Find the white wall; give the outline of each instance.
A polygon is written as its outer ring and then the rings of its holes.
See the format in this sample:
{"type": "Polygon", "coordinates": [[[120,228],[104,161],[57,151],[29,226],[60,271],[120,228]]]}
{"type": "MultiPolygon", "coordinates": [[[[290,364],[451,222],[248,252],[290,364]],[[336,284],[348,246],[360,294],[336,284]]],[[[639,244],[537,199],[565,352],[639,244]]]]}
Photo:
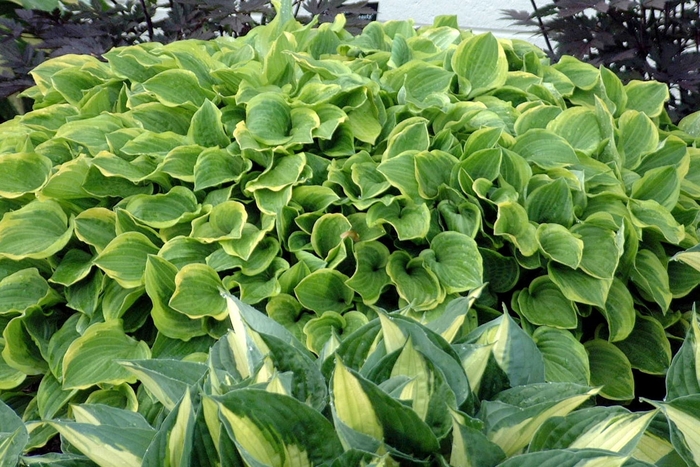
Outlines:
{"type": "Polygon", "coordinates": [[[500,2],[496,0],[379,0],[378,15],[377,20],[384,21],[395,19],[414,19],[417,26],[432,24],[434,17],[440,15],[457,15],[460,26],[465,29],[470,29],[476,32],[492,31],[497,37],[513,37],[531,41],[543,47],[544,42],[541,38],[532,36],[521,27],[510,26],[510,21],[502,18],[503,14],[500,10],[509,9],[532,11],[530,0],[511,0],[507,2],[500,2]]]}

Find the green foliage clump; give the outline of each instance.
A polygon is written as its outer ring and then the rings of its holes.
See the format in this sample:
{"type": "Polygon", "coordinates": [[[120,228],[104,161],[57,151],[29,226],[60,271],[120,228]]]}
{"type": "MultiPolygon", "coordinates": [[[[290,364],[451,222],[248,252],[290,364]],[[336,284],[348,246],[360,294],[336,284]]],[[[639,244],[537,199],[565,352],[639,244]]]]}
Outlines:
{"type": "Polygon", "coordinates": [[[0,125],[0,394],[4,436],[15,460],[61,434],[63,458],[87,456],[100,465],[136,465],[206,458],[209,465],[339,465],[448,462],[452,465],[528,465],[542,462],[539,451],[556,449],[561,461],[624,464],[633,452],[638,461],[698,462],[697,323],[691,307],[700,282],[700,150],[700,112],[672,126],[663,108],[669,91],[657,82],[633,81],[625,85],[611,72],[566,57],[554,66],[531,43],[460,31],[454,18],[440,17],[433,26],[416,30],[410,20],[370,24],[356,37],[345,30],[342,16],[332,23],[304,26],[284,14],[243,37],[112,48],[101,61],[87,55],[68,55],[44,62],[32,71],[34,110],[0,125]],[[666,375],[669,397],[652,412],[634,415],[621,407],[571,412],[597,395],[624,403],[636,398],[634,374],[666,375]],[[586,431],[562,440],[548,437],[551,429],[586,422],[586,431]],[[610,423],[618,427],[623,439],[595,432],[610,423]],[[311,431],[302,439],[285,413],[311,431]],[[247,307],[265,308],[270,320],[247,307]]]}

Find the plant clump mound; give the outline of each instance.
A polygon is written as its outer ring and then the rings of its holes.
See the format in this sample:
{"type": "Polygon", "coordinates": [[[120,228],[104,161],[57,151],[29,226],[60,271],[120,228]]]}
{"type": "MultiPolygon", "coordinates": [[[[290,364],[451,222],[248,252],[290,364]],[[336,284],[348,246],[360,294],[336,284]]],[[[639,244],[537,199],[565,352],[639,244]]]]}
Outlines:
{"type": "Polygon", "coordinates": [[[621,82],[614,73],[565,56],[554,66],[530,43],[460,30],[454,17],[439,17],[433,26],[416,29],[411,21],[372,22],[356,37],[344,30],[344,20],[308,26],[278,18],[243,37],[114,48],[100,59],[68,54],[34,68],[33,110],[0,126],[0,415],[0,464],[58,462],[62,465],[334,465],[536,466],[554,457],[565,465],[698,465],[700,461],[700,327],[692,305],[700,283],[700,112],[673,124],[666,115],[667,86],[656,82],[621,82]],[[628,402],[646,395],[646,412],[634,412],[608,401],[628,402]],[[657,387],[634,388],[638,375],[647,374],[657,387]]]}

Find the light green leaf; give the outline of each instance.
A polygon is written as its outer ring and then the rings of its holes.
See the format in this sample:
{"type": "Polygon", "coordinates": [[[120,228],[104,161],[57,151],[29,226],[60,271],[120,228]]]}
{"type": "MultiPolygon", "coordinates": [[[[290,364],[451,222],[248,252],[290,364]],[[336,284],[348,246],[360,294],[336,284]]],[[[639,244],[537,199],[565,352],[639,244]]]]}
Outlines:
{"type": "Polygon", "coordinates": [[[566,298],[559,288],[547,275],[534,279],[526,289],[522,289],[517,295],[518,311],[532,324],[543,326],[548,326],[560,329],[571,329],[576,328],[578,321],[577,308],[575,303],[566,298]]]}
{"type": "Polygon", "coordinates": [[[491,32],[471,37],[460,44],[452,57],[452,69],[461,77],[465,78],[471,85],[470,98],[502,86],[507,80],[508,63],[505,53],[498,41],[491,32]]]}
{"type": "Polygon", "coordinates": [[[193,263],[184,266],[175,277],[175,290],[169,301],[169,306],[193,319],[209,316],[221,321],[227,314],[226,301],[220,294],[224,287],[218,274],[210,267],[205,264],[193,263]]]}
{"type": "Polygon", "coordinates": [[[545,369],[545,379],[549,382],[567,382],[585,385],[590,385],[590,372],[588,356],[584,347],[569,331],[541,326],[533,333],[532,337],[544,359],[545,369]]]}
{"type": "Polygon", "coordinates": [[[415,204],[409,199],[401,197],[395,197],[388,206],[381,203],[374,203],[367,213],[367,223],[371,228],[386,223],[390,224],[395,229],[399,239],[402,240],[421,239],[427,236],[430,226],[430,211],[426,204],[415,204]]]}
{"type": "Polygon", "coordinates": [[[137,232],[126,232],[114,238],[95,259],[94,263],[110,277],[117,281],[120,285],[126,288],[131,288],[143,285],[143,276],[148,254],[158,254],[158,249],[144,234],[137,232]]]}
{"type": "Polygon", "coordinates": [[[645,113],[648,117],[653,118],[658,117],[663,111],[665,102],[669,99],[669,92],[667,84],[654,81],[646,81],[632,80],[623,88],[627,97],[626,108],[645,113]]]}
{"type": "Polygon", "coordinates": [[[18,314],[22,314],[30,308],[35,307],[50,306],[61,301],[61,296],[53,289],[49,285],[36,268],[30,268],[21,270],[9,275],[0,281],[0,315],[5,315],[12,316],[18,314]]]}
{"type": "Polygon", "coordinates": [[[564,225],[544,223],[539,225],[537,229],[536,236],[541,252],[548,258],[571,268],[576,269],[580,265],[583,255],[584,244],[578,235],[573,234],[564,225]]]}
{"type": "Polygon", "coordinates": [[[44,201],[34,200],[18,210],[6,213],[0,221],[0,254],[10,259],[19,260],[26,258],[47,258],[61,250],[70,240],[73,230],[73,223],[68,218],[58,203],[52,200],[44,201]]]}
{"type": "Polygon", "coordinates": [[[578,270],[574,270],[566,266],[551,262],[547,266],[549,277],[559,287],[566,298],[575,302],[593,305],[603,308],[606,302],[608,294],[613,282],[613,279],[601,279],[593,277],[582,271],[578,270]]]}
{"type": "Polygon", "coordinates": [[[153,305],[151,316],[157,329],[169,338],[187,340],[206,334],[206,330],[202,327],[202,320],[194,320],[170,307],[169,302],[176,288],[175,281],[178,270],[173,264],[158,256],[149,255],[146,262],[144,274],[145,289],[153,305]]]}
{"type": "Polygon", "coordinates": [[[494,225],[494,234],[505,237],[515,245],[523,256],[531,256],[536,253],[539,248],[536,237],[536,227],[529,220],[526,210],[519,203],[511,201],[507,201],[498,203],[498,216],[494,225]]]}
{"type": "Polygon", "coordinates": [[[51,173],[52,164],[50,159],[37,153],[19,153],[15,154],[5,154],[0,157],[0,196],[7,198],[16,198],[28,193],[33,193],[41,189],[48,180],[51,173]]]}
{"type": "Polygon", "coordinates": [[[620,279],[614,278],[612,283],[604,306],[600,310],[608,324],[609,342],[616,342],[626,339],[630,334],[635,326],[636,314],[633,297],[628,288],[620,279]]]}
{"type": "Polygon", "coordinates": [[[624,158],[624,167],[633,170],[638,166],[643,156],[651,152],[656,150],[659,142],[659,135],[658,130],[654,124],[646,114],[631,110],[629,110],[622,114],[618,121],[618,125],[620,134],[617,144],[617,149],[624,158]]]}
{"type": "Polygon", "coordinates": [[[169,69],[161,72],[149,79],[143,82],[143,87],[147,90],[155,94],[156,98],[164,105],[169,107],[186,106],[199,108],[203,105],[206,99],[213,99],[214,93],[201,87],[196,76],[192,71],[181,69],[169,69]],[[176,87],[172,83],[177,83],[176,87]]]}
{"type": "Polygon", "coordinates": [[[600,391],[601,396],[605,397],[612,400],[630,400],[634,398],[634,381],[631,369],[631,365],[624,353],[612,344],[602,339],[594,339],[586,342],[584,345],[589,355],[589,361],[591,372],[591,384],[603,387],[600,391]]]}
{"type": "Polygon", "coordinates": [[[355,272],[351,278],[345,284],[359,294],[365,304],[373,304],[378,300],[383,290],[392,281],[386,271],[386,267],[390,255],[389,250],[385,245],[377,241],[363,241],[354,245],[354,255],[357,266],[355,272]]]}
{"type": "Polygon", "coordinates": [[[600,76],[600,71],[591,65],[583,62],[571,56],[563,56],[553,67],[555,70],[566,75],[576,87],[585,90],[589,90],[596,86],[600,76]]]}
{"type": "Polygon", "coordinates": [[[416,311],[422,311],[432,309],[444,300],[446,294],[436,274],[426,267],[422,258],[412,258],[408,253],[399,250],[390,255],[387,263],[386,270],[399,295],[403,299],[416,311]]]}
{"type": "Polygon", "coordinates": [[[540,129],[532,129],[517,137],[515,145],[511,149],[530,162],[546,170],[560,167],[564,167],[578,163],[578,159],[572,146],[563,138],[548,130],[540,129]]]}
{"type": "Polygon", "coordinates": [[[131,213],[134,218],[147,225],[154,228],[159,229],[171,227],[181,222],[185,222],[195,217],[198,213],[198,206],[196,198],[192,192],[185,187],[175,186],[168,193],[152,195],[137,195],[129,199],[124,208],[131,213]]]}
{"type": "Polygon", "coordinates": [[[301,304],[306,308],[320,314],[326,311],[333,311],[342,313],[350,308],[354,293],[352,289],[346,284],[347,276],[335,270],[327,269],[323,268],[313,272],[302,279],[294,289],[294,293],[301,304]]]}
{"type": "Polygon", "coordinates": [[[134,383],[136,379],[116,362],[120,359],[133,359],[150,358],[150,351],[145,342],[140,342],[126,335],[119,320],[114,320],[108,322],[94,324],[87,328],[83,334],[72,342],[66,351],[63,361],[63,387],[67,389],[84,389],[100,383],[119,384],[126,382],[134,383]]]}
{"type": "Polygon", "coordinates": [[[538,223],[547,223],[560,224],[567,227],[572,225],[574,218],[574,208],[572,195],[566,180],[562,178],[558,178],[554,181],[545,183],[537,187],[529,193],[525,203],[529,219],[538,223]]]}
{"type": "Polygon", "coordinates": [[[595,111],[586,107],[571,107],[561,113],[547,125],[547,129],[562,137],[567,140],[574,149],[590,155],[597,150],[603,138],[595,111]]]}
{"type": "Polygon", "coordinates": [[[231,141],[231,137],[225,132],[221,119],[221,112],[213,102],[206,98],[199,109],[193,115],[187,134],[189,139],[198,145],[205,147],[225,147],[229,145],[231,141]]]}
{"type": "Polygon", "coordinates": [[[638,250],[634,263],[634,267],[631,272],[630,277],[632,281],[650,300],[655,302],[660,306],[662,311],[666,312],[669,308],[672,297],[669,284],[668,273],[661,261],[652,251],[645,249],[638,250]]]}
{"type": "Polygon", "coordinates": [[[437,234],[430,242],[430,249],[421,251],[420,256],[424,261],[425,266],[436,275],[447,293],[463,292],[483,285],[483,273],[482,258],[478,251],[476,242],[470,237],[461,233],[448,231],[437,234]]]}
{"type": "Polygon", "coordinates": [[[638,227],[661,233],[667,241],[673,244],[679,244],[685,237],[685,230],[681,224],[674,218],[670,211],[654,199],[642,200],[630,199],[627,204],[631,217],[632,223],[638,227]]]}

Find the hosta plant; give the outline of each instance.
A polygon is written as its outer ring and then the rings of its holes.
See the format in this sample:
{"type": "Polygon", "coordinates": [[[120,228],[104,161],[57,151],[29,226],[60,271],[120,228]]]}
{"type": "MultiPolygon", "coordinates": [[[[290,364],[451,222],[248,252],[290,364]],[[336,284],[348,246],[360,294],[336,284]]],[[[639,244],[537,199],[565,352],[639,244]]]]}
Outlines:
{"type": "MultiPolygon", "coordinates": [[[[457,339],[454,330],[471,313],[469,297],[457,300],[460,304],[441,324],[423,325],[401,315],[378,310],[376,317],[346,337],[331,355],[315,356],[283,326],[232,296],[225,297],[232,329],[222,336],[201,359],[193,358],[187,346],[171,346],[159,358],[119,360],[119,364],[142,384],[132,406],[115,407],[116,397],[69,404],[70,417],[25,424],[10,407],[0,401],[0,416],[5,432],[3,465],[22,465],[177,466],[270,466],[275,467],[334,466],[520,466],[558,465],[573,466],[667,466],[698,465],[700,454],[697,433],[700,428],[699,323],[694,313],[687,339],[669,370],[669,394],[664,402],[651,401],[653,410],[635,413],[619,406],[594,406],[589,401],[601,389],[575,383],[545,383],[545,365],[536,342],[506,314],[457,339]],[[22,456],[23,448],[34,432],[45,427],[60,432],[64,452],[37,456],[22,456]]],[[[63,410],[71,398],[55,383],[36,403],[55,412],[63,410]]]]}
{"type": "MultiPolygon", "coordinates": [[[[0,126],[0,399],[22,420],[27,439],[19,450],[28,453],[60,438],[64,454],[93,451],[87,440],[70,435],[75,424],[140,427],[138,433],[122,432],[141,443],[127,460],[136,463],[163,422],[175,426],[201,403],[205,424],[216,443],[197,438],[206,451],[220,441],[218,455],[242,456],[252,466],[262,458],[240,451],[234,437],[239,421],[245,433],[255,433],[257,424],[237,412],[224,437],[216,422],[222,404],[247,405],[243,400],[226,402],[226,393],[263,369],[273,375],[275,361],[301,351],[303,363],[278,368],[281,388],[300,372],[311,381],[293,389],[303,401],[337,422],[342,448],[424,460],[454,432],[500,433],[500,404],[522,408],[542,401],[528,393],[558,387],[547,401],[581,400],[568,408],[601,400],[661,399],[672,357],[695,322],[690,310],[700,282],[700,151],[700,112],[672,126],[665,114],[666,86],[635,80],[624,86],[611,71],[567,58],[552,66],[533,44],[458,30],[455,18],[439,17],[433,26],[416,30],[410,21],[369,24],[357,37],[345,31],[343,17],[321,25],[300,25],[284,7],[271,23],[242,37],[113,48],[102,60],[86,55],[69,55],[44,62],[32,71],[34,110],[0,126]],[[433,433],[417,428],[422,443],[397,444],[415,415],[360,427],[365,417],[352,421],[340,413],[306,385],[334,389],[339,378],[386,403],[375,412],[404,414],[401,401],[428,384],[445,396],[436,408],[424,396],[411,407],[433,433]],[[275,343],[249,338],[244,345],[231,341],[229,311],[223,290],[264,311],[293,350],[285,357],[263,358],[275,343]],[[413,359],[428,342],[449,357],[425,355],[426,382],[388,366],[392,358],[413,359]],[[147,421],[123,420],[102,405],[138,412],[147,421]],[[152,381],[154,372],[179,381],[175,392],[152,381]],[[373,352],[387,332],[396,332],[382,356],[373,352]],[[310,352],[321,360],[323,379],[312,375],[310,352]],[[463,417],[490,412],[484,429],[463,417]],[[652,374],[650,386],[635,390],[634,376],[652,374]],[[370,355],[386,363],[371,361],[378,374],[360,375],[370,355]],[[458,348],[450,350],[443,341],[410,326],[431,329],[458,348]],[[239,349],[217,364],[222,344],[239,349]],[[527,347],[525,365],[507,363],[524,351],[518,342],[527,347]],[[385,326],[387,309],[401,332],[385,326]],[[382,387],[389,400],[357,375],[382,387]],[[216,384],[202,386],[205,369],[216,384]]],[[[678,434],[662,422],[650,436],[665,440],[664,449],[697,463],[697,438],[678,434]]],[[[513,440],[494,434],[490,438],[507,457],[521,452],[531,441],[528,434],[513,440]]],[[[181,428],[158,437],[157,445],[180,449],[181,428]]],[[[5,438],[11,446],[25,432],[12,427],[5,438]]],[[[528,421],[532,430],[558,411],[528,421]]],[[[484,455],[498,463],[504,457],[490,447],[484,455]]],[[[671,421],[675,406],[656,403],[671,421]]],[[[89,432],[88,439],[108,441],[112,436],[89,432]]],[[[671,377],[668,393],[685,389],[671,377]]],[[[688,349],[677,358],[696,358],[688,349]]]]}

